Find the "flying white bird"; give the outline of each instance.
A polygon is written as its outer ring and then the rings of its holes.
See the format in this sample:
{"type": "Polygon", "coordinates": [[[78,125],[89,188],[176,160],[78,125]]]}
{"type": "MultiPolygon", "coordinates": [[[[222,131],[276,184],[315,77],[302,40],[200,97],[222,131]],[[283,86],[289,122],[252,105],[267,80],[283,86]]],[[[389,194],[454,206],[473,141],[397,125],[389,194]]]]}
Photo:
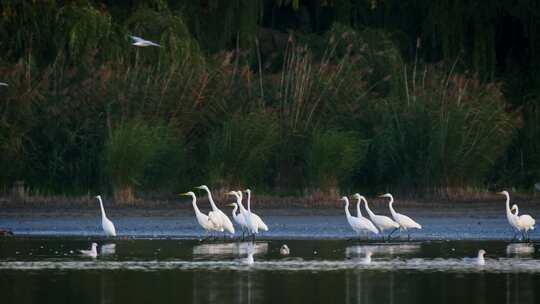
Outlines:
{"type": "Polygon", "coordinates": [[[97,243],[92,243],[91,245],[91,249],[89,250],[79,250],[79,251],[81,254],[82,255],[94,258],[98,257],[97,256],[97,243]]]}
{"type": "MultiPolygon", "coordinates": [[[[407,216],[396,212],[393,207],[393,203],[394,201],[393,197],[390,193],[386,193],[386,194],[379,196],[382,197],[386,197],[390,198],[389,204],[389,208],[394,221],[398,223],[400,227],[399,228],[400,231],[404,230],[407,232],[408,238],[409,240],[410,238],[409,229],[422,229],[422,226],[407,216]]],[[[391,236],[392,234],[395,230],[390,234],[391,236]]]]}
{"type": "Polygon", "coordinates": [[[145,47],[152,46],[161,47],[160,45],[151,41],[143,39],[143,38],[135,36],[131,36],[131,35],[129,36],[133,41],[132,45],[140,47],[145,47]]]}
{"type": "MultiPolygon", "coordinates": [[[[400,228],[399,224],[388,217],[387,216],[377,215],[372,212],[368,205],[368,203],[366,199],[364,197],[363,201],[364,199],[365,206],[369,216],[374,225],[378,228],[381,234],[383,234],[383,240],[384,238],[384,230],[400,228]]],[[[388,238],[390,239],[390,234],[388,238]]]]}
{"type": "Polygon", "coordinates": [[[112,237],[116,236],[116,232],[115,227],[112,221],[107,218],[103,205],[102,199],[100,195],[96,196],[96,197],[99,201],[101,210],[102,218],[102,224],[103,232],[104,230],[106,236],[111,237],[112,235],[112,237]]]}
{"type": "Polygon", "coordinates": [[[232,223],[225,213],[222,212],[216,205],[212,197],[211,193],[209,189],[206,185],[202,185],[195,188],[199,189],[203,189],[207,192],[209,201],[211,205],[213,211],[209,213],[209,220],[213,222],[221,231],[226,231],[234,235],[235,231],[234,227],[232,223]]]}
{"type": "MultiPolygon", "coordinates": [[[[345,203],[345,212],[347,220],[352,229],[358,234],[366,232],[372,232],[378,234],[379,232],[372,222],[365,218],[360,215],[360,217],[355,217],[350,214],[349,207],[349,199],[345,196],[341,198],[345,203]]],[[[361,211],[357,207],[357,212],[361,211]]],[[[359,198],[359,202],[361,201],[359,198]]]]}

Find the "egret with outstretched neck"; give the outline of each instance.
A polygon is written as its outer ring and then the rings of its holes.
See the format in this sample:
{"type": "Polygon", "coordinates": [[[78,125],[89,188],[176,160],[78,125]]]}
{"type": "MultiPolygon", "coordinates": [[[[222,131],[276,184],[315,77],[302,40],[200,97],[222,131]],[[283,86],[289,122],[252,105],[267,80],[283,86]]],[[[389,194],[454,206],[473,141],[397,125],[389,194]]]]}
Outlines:
{"type": "MultiPolygon", "coordinates": [[[[379,196],[381,197],[385,197],[390,198],[389,204],[389,208],[391,212],[391,214],[395,222],[399,223],[399,228],[397,228],[401,231],[403,230],[407,231],[408,239],[410,239],[410,236],[409,229],[422,229],[422,226],[407,216],[396,212],[393,207],[394,200],[392,195],[390,193],[386,193],[386,194],[379,196]]],[[[390,235],[391,236],[393,232],[394,232],[398,229],[394,229],[390,235]]]]}
{"type": "Polygon", "coordinates": [[[251,215],[252,219],[257,227],[258,230],[267,231],[269,230],[267,225],[264,222],[258,215],[251,211],[250,207],[251,195],[251,191],[250,189],[246,189],[245,191],[247,194],[247,201],[248,209],[251,215]]]}
{"type": "Polygon", "coordinates": [[[221,231],[226,231],[234,235],[235,231],[232,223],[228,217],[217,207],[212,197],[211,193],[209,189],[206,185],[202,185],[195,188],[200,189],[207,191],[209,201],[211,205],[213,212],[211,215],[209,212],[209,220],[213,222],[221,231]]]}
{"type": "MultiPolygon", "coordinates": [[[[364,201],[366,209],[370,218],[373,223],[379,230],[383,236],[383,240],[384,238],[384,230],[393,229],[399,228],[399,224],[388,217],[387,216],[377,215],[372,212],[368,205],[368,203],[366,199],[364,197],[364,201]]],[[[390,239],[390,234],[388,238],[390,239]]]]}
{"type": "Polygon", "coordinates": [[[517,238],[516,237],[516,234],[521,232],[517,222],[518,218],[518,216],[513,214],[511,211],[510,206],[510,198],[509,193],[505,190],[497,193],[503,195],[506,197],[506,201],[505,205],[506,209],[506,216],[509,223],[513,229],[514,231],[514,235],[513,239],[517,238]]]}
{"type": "MultiPolygon", "coordinates": [[[[354,231],[359,235],[364,232],[372,232],[378,235],[378,231],[371,221],[363,217],[355,217],[350,214],[349,207],[349,202],[348,198],[345,196],[341,198],[345,203],[345,212],[346,218],[349,224],[354,231]]],[[[356,210],[359,211],[359,209],[356,210]]]]}
{"type": "Polygon", "coordinates": [[[105,233],[106,237],[112,237],[116,236],[116,230],[114,225],[112,221],[107,218],[103,205],[102,199],[100,195],[95,196],[98,200],[100,204],[101,211],[102,217],[102,228],[105,233]]]}
{"type": "Polygon", "coordinates": [[[214,224],[214,223],[210,221],[208,216],[199,210],[198,206],[197,205],[196,196],[194,192],[190,191],[188,192],[179,194],[179,195],[184,196],[191,196],[192,198],[192,205],[194,209],[197,221],[200,226],[205,230],[207,234],[211,232],[212,231],[217,231],[218,229],[214,224]]]}

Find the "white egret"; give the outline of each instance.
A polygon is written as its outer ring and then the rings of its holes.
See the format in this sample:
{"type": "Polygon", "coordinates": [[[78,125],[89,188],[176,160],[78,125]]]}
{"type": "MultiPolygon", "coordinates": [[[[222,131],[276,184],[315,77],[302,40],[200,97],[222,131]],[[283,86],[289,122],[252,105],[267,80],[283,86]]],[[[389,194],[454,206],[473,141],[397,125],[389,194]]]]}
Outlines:
{"type": "Polygon", "coordinates": [[[143,38],[135,36],[131,36],[131,35],[129,36],[133,41],[132,45],[140,47],[145,47],[152,46],[161,47],[160,45],[151,41],[143,39],[143,38]]]}
{"type": "Polygon", "coordinates": [[[350,214],[349,207],[349,202],[348,198],[345,196],[340,199],[344,201],[345,201],[345,212],[347,220],[352,229],[359,235],[364,232],[372,232],[378,235],[378,231],[371,221],[363,217],[355,217],[350,214]]]}
{"type": "Polygon", "coordinates": [[[280,254],[283,256],[288,256],[290,254],[290,250],[288,246],[285,244],[283,244],[280,249],[280,254]]]}
{"type": "Polygon", "coordinates": [[[515,203],[512,207],[512,210],[515,210],[516,224],[518,228],[519,231],[522,231],[524,238],[528,239],[529,238],[528,234],[529,230],[534,230],[535,228],[535,219],[531,217],[531,216],[527,214],[523,215],[519,215],[519,210],[518,206],[515,203]]]}
{"type": "Polygon", "coordinates": [[[237,214],[237,209],[238,209],[241,202],[241,198],[238,192],[232,191],[231,191],[227,194],[232,195],[233,195],[237,198],[237,202],[235,203],[229,204],[229,206],[233,206],[234,208],[232,212],[232,216],[234,221],[241,227],[242,231],[242,235],[244,238],[245,230],[247,229],[247,225],[246,224],[245,219],[241,211],[237,214]]]}
{"type": "Polygon", "coordinates": [[[81,254],[82,255],[94,258],[98,257],[97,256],[97,243],[92,243],[91,245],[91,249],[89,250],[79,250],[79,251],[81,254]]]}
{"type": "Polygon", "coordinates": [[[466,262],[467,262],[479,265],[485,265],[485,260],[484,256],[486,253],[487,252],[483,249],[479,249],[477,257],[471,258],[466,258],[462,259],[466,262]]]}
{"type": "Polygon", "coordinates": [[[100,195],[96,196],[96,197],[99,201],[101,210],[102,218],[102,226],[103,230],[108,237],[112,237],[116,236],[116,232],[115,227],[112,221],[107,218],[103,205],[102,199],[100,195]]]}
{"type": "Polygon", "coordinates": [[[519,227],[517,222],[518,220],[518,216],[513,214],[511,211],[510,206],[510,198],[509,193],[505,190],[497,193],[506,196],[506,216],[509,223],[513,229],[514,231],[514,240],[516,237],[516,231],[521,233],[520,227],[519,227]]]}
{"type": "MultiPolygon", "coordinates": [[[[367,211],[370,218],[373,223],[379,230],[382,235],[383,233],[383,240],[384,238],[384,230],[393,229],[399,228],[399,224],[393,220],[386,216],[378,215],[374,214],[369,207],[368,204],[367,199],[363,198],[365,205],[367,211]]],[[[390,236],[389,234],[389,238],[390,240],[390,236]]]]}
{"type": "Polygon", "coordinates": [[[225,213],[224,213],[218,208],[213,200],[211,193],[209,189],[206,185],[202,185],[195,188],[199,189],[203,189],[207,192],[209,201],[211,205],[213,212],[208,215],[210,220],[222,231],[226,231],[234,235],[235,231],[234,227],[232,223],[225,213]]]}
{"type": "MultiPolygon", "coordinates": [[[[422,229],[422,226],[407,216],[396,212],[393,207],[394,200],[392,195],[390,193],[386,193],[386,194],[379,196],[382,197],[386,197],[390,198],[389,204],[389,208],[394,221],[398,223],[400,227],[399,228],[400,232],[403,230],[407,231],[408,239],[410,239],[409,229],[422,229]]],[[[392,235],[392,234],[395,230],[389,234],[392,235]]]]}
{"type": "Polygon", "coordinates": [[[185,196],[191,196],[192,198],[192,205],[194,209],[197,221],[202,228],[208,233],[212,231],[218,231],[218,227],[211,221],[210,222],[209,217],[200,211],[197,205],[196,199],[196,195],[191,191],[185,193],[181,193],[180,195],[185,196]]]}
{"type": "Polygon", "coordinates": [[[248,209],[250,213],[255,225],[257,225],[257,228],[258,230],[267,231],[269,230],[268,227],[258,215],[251,211],[250,206],[251,195],[251,191],[250,189],[246,189],[245,191],[247,194],[247,201],[248,209]]]}

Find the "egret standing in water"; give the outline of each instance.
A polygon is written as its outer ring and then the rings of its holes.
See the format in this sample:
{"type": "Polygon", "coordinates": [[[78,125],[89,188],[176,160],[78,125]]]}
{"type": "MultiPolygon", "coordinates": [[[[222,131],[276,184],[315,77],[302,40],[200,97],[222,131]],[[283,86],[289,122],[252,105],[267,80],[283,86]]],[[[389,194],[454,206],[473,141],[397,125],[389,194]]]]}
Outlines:
{"type": "MultiPolygon", "coordinates": [[[[407,232],[408,238],[409,240],[410,238],[409,229],[422,229],[422,226],[407,216],[396,212],[393,207],[393,203],[394,201],[393,197],[390,193],[386,193],[386,194],[379,196],[381,197],[385,197],[390,198],[389,204],[389,208],[391,212],[391,214],[395,222],[399,223],[399,229],[400,231],[404,230],[407,232]]],[[[392,233],[396,231],[398,229],[395,229],[390,233],[389,238],[392,234],[392,233]]]]}
{"type": "Polygon", "coordinates": [[[103,205],[102,199],[100,195],[96,196],[96,197],[99,201],[101,210],[102,218],[102,227],[104,232],[107,237],[112,237],[116,236],[116,232],[115,227],[112,221],[107,218],[103,205]]]}
{"type": "Polygon", "coordinates": [[[91,249],[89,250],[79,250],[79,251],[81,254],[82,255],[94,258],[98,257],[97,256],[97,243],[92,243],[91,245],[91,249]]]}
{"type": "Polygon", "coordinates": [[[211,193],[209,189],[206,185],[202,185],[195,188],[200,189],[207,191],[209,201],[211,205],[213,212],[211,215],[209,212],[209,220],[213,222],[217,227],[220,231],[226,231],[233,235],[234,235],[235,231],[232,223],[228,217],[218,208],[213,200],[211,193]]]}
{"type": "Polygon", "coordinates": [[[521,232],[520,228],[518,224],[518,216],[513,214],[511,211],[510,206],[510,197],[508,192],[504,190],[505,191],[498,192],[498,194],[503,194],[506,198],[506,204],[505,202],[506,208],[506,216],[509,223],[510,224],[514,231],[514,235],[513,239],[515,239],[517,233],[521,232]]]}
{"type": "Polygon", "coordinates": [[[214,223],[210,221],[208,216],[200,211],[197,205],[196,198],[196,194],[195,196],[194,192],[189,191],[191,192],[182,193],[179,195],[186,196],[191,196],[192,198],[192,205],[194,209],[197,221],[200,226],[205,230],[207,234],[213,231],[217,231],[218,229],[214,224],[214,223]]]}
{"type": "Polygon", "coordinates": [[[251,191],[250,189],[246,189],[245,191],[247,194],[247,200],[248,210],[251,215],[252,219],[258,230],[267,231],[269,230],[268,227],[258,215],[251,211],[250,206],[251,195],[251,191]]]}
{"type": "Polygon", "coordinates": [[[244,238],[245,232],[247,228],[247,223],[246,225],[245,219],[241,211],[240,210],[238,214],[237,212],[237,208],[238,209],[241,203],[241,195],[240,197],[241,191],[240,193],[233,191],[231,191],[227,194],[232,195],[236,196],[237,202],[233,203],[229,205],[234,207],[232,214],[233,220],[241,227],[242,231],[242,238],[244,238]]]}
{"type": "Polygon", "coordinates": [[[522,237],[527,240],[529,239],[529,235],[528,234],[529,230],[533,230],[535,229],[534,224],[535,226],[535,219],[531,217],[532,216],[526,214],[520,216],[519,214],[519,210],[518,206],[514,203],[511,210],[513,211],[515,210],[514,216],[516,217],[516,224],[518,228],[519,231],[522,231],[522,237]]]}
{"type": "MultiPolygon", "coordinates": [[[[377,215],[372,212],[368,205],[368,203],[366,199],[364,197],[364,201],[366,209],[370,218],[373,223],[379,230],[383,236],[383,240],[384,238],[384,230],[393,229],[399,228],[399,224],[388,217],[387,216],[377,215]]],[[[389,240],[390,238],[390,234],[388,238],[389,240]]]]}
{"type": "MultiPolygon", "coordinates": [[[[378,234],[379,233],[377,229],[373,224],[372,222],[367,219],[363,217],[355,217],[350,214],[349,207],[349,202],[348,198],[345,196],[341,198],[345,203],[345,212],[347,220],[352,229],[359,235],[362,233],[367,232],[372,232],[376,234],[378,234]]],[[[356,210],[359,211],[359,209],[356,210]]]]}

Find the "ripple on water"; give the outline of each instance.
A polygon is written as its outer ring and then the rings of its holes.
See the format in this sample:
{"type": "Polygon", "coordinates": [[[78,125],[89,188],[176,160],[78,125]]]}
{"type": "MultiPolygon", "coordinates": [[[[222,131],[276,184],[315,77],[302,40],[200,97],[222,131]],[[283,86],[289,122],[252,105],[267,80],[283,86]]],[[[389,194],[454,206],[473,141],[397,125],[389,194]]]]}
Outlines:
{"type": "Polygon", "coordinates": [[[205,271],[222,270],[243,271],[247,270],[266,271],[304,271],[319,272],[362,269],[384,271],[409,271],[432,272],[471,272],[512,273],[518,272],[531,273],[540,273],[540,261],[532,259],[504,258],[494,259],[486,259],[486,264],[481,266],[458,259],[429,259],[419,258],[382,260],[374,258],[370,264],[363,264],[353,260],[313,260],[293,259],[271,260],[260,260],[251,265],[247,265],[236,260],[210,261],[169,260],[165,261],[75,261],[12,261],[0,262],[0,270],[38,271],[43,270],[120,270],[143,271],[154,271],[171,270],[190,271],[201,270],[205,271]]]}

